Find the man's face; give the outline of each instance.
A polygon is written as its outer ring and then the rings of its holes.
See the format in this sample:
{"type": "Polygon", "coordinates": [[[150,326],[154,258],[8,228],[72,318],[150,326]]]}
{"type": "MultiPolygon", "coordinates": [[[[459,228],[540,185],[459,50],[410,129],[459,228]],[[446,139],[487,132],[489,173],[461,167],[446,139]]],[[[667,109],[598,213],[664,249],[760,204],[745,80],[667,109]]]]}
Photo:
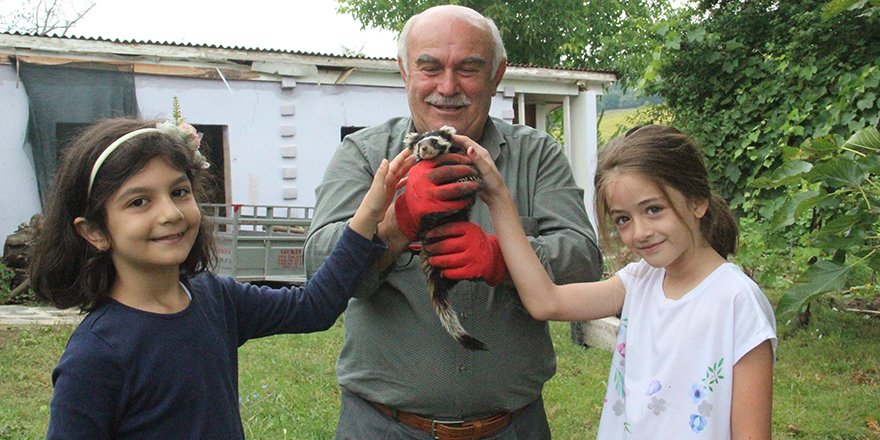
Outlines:
{"type": "Polygon", "coordinates": [[[481,136],[493,96],[507,66],[503,62],[492,76],[492,39],[490,31],[476,27],[468,21],[456,18],[431,16],[421,18],[410,30],[407,49],[408,59],[408,74],[404,73],[404,66],[400,66],[407,90],[408,100],[415,128],[419,132],[435,130],[446,124],[454,127],[459,133],[478,141],[481,136]]]}

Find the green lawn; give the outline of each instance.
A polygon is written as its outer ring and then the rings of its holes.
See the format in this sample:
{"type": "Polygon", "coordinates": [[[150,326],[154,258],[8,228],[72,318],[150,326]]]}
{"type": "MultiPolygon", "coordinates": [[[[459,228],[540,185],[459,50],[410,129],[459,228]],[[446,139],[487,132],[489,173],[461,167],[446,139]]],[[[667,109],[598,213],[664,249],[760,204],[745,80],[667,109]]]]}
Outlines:
{"type": "MultiPolygon", "coordinates": [[[[880,439],[880,430],[870,427],[880,421],[880,319],[834,311],[827,302],[813,307],[813,320],[809,328],[795,329],[780,322],[781,336],[774,382],[774,439],[880,439]]],[[[342,323],[337,323],[330,331],[308,335],[277,336],[249,342],[241,350],[241,371],[240,392],[246,433],[250,439],[332,439],[338,412],[338,390],[335,383],[334,364],[342,339],[342,323]]],[[[68,327],[0,327],[0,421],[0,439],[35,439],[44,437],[51,391],[50,372],[60,355],[72,329],[68,327]]],[[[568,323],[553,323],[551,327],[558,354],[558,374],[546,385],[545,400],[555,440],[594,438],[603,396],[610,353],[599,349],[583,349],[570,343],[568,323]]]]}

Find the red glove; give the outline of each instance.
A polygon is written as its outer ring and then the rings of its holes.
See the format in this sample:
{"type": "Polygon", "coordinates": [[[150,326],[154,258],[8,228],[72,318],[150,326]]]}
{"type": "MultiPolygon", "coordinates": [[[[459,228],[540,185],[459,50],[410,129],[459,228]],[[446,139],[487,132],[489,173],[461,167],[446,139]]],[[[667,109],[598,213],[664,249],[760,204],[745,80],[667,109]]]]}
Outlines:
{"type": "Polygon", "coordinates": [[[475,201],[474,195],[479,188],[479,182],[474,180],[459,181],[459,180],[479,176],[478,172],[468,157],[460,154],[444,154],[433,160],[423,160],[412,167],[409,171],[404,192],[395,201],[395,213],[399,228],[409,240],[414,241],[419,238],[418,233],[424,217],[429,214],[450,214],[470,207],[475,201]]]}
{"type": "Polygon", "coordinates": [[[429,261],[430,265],[440,270],[443,277],[452,280],[466,280],[481,279],[491,286],[495,286],[501,283],[506,276],[507,271],[496,235],[486,234],[479,225],[469,222],[462,221],[439,226],[429,231],[425,236],[424,247],[430,256],[429,261]]]}

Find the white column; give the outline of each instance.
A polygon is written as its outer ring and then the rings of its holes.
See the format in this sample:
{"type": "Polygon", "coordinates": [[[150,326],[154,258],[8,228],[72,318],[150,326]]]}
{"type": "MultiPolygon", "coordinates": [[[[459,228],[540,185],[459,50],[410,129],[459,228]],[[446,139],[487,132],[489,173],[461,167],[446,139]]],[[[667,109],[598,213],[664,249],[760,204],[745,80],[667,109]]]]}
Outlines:
{"type": "Polygon", "coordinates": [[[547,116],[548,112],[547,108],[547,104],[541,103],[536,103],[536,122],[535,127],[537,130],[546,132],[547,128],[547,116]]]}
{"type": "MultiPolygon", "coordinates": [[[[574,166],[573,160],[572,151],[578,147],[574,143],[573,138],[572,115],[571,100],[570,96],[563,96],[563,145],[565,154],[571,165],[574,166]]],[[[577,181],[580,186],[580,181],[577,181]]]]}
{"type": "Polygon", "coordinates": [[[576,183],[585,191],[584,202],[594,230],[598,231],[596,223],[594,179],[597,165],[598,143],[597,93],[591,90],[587,90],[570,100],[570,117],[571,123],[566,126],[566,138],[571,140],[570,159],[576,183]]]}
{"type": "Polygon", "coordinates": [[[522,125],[526,125],[525,102],[525,94],[521,93],[517,93],[516,98],[517,96],[517,111],[518,115],[517,119],[516,124],[522,125]]]}

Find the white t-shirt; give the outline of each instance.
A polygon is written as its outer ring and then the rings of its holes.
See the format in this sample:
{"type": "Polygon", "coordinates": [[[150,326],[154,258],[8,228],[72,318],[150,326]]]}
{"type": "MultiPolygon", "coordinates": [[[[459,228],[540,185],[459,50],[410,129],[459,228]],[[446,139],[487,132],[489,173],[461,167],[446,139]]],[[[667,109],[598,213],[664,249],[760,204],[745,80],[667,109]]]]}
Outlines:
{"type": "Polygon", "coordinates": [[[665,270],[640,261],[627,266],[617,273],[627,289],[598,432],[598,439],[729,439],[733,367],[740,358],[765,340],[771,340],[775,358],[776,342],[776,323],[771,305],[759,287],[734,264],[725,262],[703,280],[699,285],[678,300],[666,299],[662,289],[665,270]]]}

